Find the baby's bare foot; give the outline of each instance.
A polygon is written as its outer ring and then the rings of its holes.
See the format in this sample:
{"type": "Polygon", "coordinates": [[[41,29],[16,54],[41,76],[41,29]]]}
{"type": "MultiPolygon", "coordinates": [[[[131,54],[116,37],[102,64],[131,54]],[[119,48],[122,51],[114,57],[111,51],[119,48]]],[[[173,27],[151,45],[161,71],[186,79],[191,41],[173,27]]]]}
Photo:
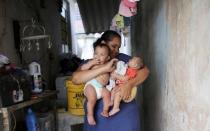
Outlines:
{"type": "Polygon", "coordinates": [[[109,115],[108,111],[104,111],[100,113],[102,114],[101,115],[105,117],[109,117],[109,115]]]}
{"type": "Polygon", "coordinates": [[[113,109],[109,112],[109,116],[111,116],[115,114],[121,110],[118,108],[117,109],[113,109]]]}
{"type": "Polygon", "coordinates": [[[96,124],[95,120],[93,116],[87,116],[88,123],[91,125],[96,125],[96,124]]]}

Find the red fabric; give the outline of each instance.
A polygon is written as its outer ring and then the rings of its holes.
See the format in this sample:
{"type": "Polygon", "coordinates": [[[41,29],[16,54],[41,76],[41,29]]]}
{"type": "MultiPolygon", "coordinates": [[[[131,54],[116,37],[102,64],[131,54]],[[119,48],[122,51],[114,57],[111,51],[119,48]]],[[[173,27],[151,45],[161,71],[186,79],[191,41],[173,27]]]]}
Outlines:
{"type": "Polygon", "coordinates": [[[137,73],[137,69],[129,68],[128,68],[126,72],[126,75],[129,76],[129,80],[130,79],[135,77],[137,73]]]}
{"type": "MultiPolygon", "coordinates": [[[[137,73],[137,69],[129,68],[126,70],[126,72],[125,76],[128,76],[129,78],[130,79],[135,77],[137,73]]],[[[123,84],[124,82],[125,84],[125,81],[117,80],[116,79],[116,84],[119,85],[123,84]]]]}

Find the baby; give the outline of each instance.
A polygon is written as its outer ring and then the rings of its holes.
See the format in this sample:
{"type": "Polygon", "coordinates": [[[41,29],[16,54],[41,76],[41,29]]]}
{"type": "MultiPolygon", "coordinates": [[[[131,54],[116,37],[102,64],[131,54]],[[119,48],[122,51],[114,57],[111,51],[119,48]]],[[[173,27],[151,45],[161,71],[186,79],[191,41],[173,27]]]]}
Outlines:
{"type": "MultiPolygon", "coordinates": [[[[110,93],[105,87],[107,84],[109,80],[109,73],[105,73],[103,74],[96,77],[96,78],[89,81],[85,84],[84,91],[84,95],[86,96],[87,100],[87,119],[89,124],[91,125],[95,125],[96,123],[95,119],[94,118],[94,110],[95,104],[98,99],[102,98],[104,103],[103,111],[101,113],[102,116],[107,117],[109,116],[108,110],[110,106],[111,101],[111,97],[110,93]]],[[[109,47],[105,44],[104,43],[100,43],[95,45],[94,46],[94,58],[81,66],[81,70],[86,70],[98,68],[103,65],[110,60],[110,51],[109,47]]]]}
{"type": "MultiPolygon", "coordinates": [[[[114,103],[113,103],[114,104],[112,110],[109,112],[109,116],[111,116],[115,114],[121,110],[119,108],[121,100],[122,100],[121,95],[119,91],[116,91],[117,88],[121,88],[121,85],[124,84],[127,81],[133,78],[137,75],[137,71],[141,68],[143,67],[143,62],[142,62],[142,59],[140,57],[134,57],[130,59],[127,66],[128,66],[127,69],[125,70],[126,67],[126,65],[124,65],[125,66],[125,68],[124,67],[123,68],[121,63],[121,67],[120,67],[121,68],[120,71],[115,71],[111,74],[111,77],[112,79],[115,80],[116,83],[116,86],[112,89],[112,94],[111,94],[112,95],[112,98],[114,103]],[[125,75],[122,74],[122,72],[126,72],[125,75]],[[118,73],[118,72],[121,72],[121,73],[118,73]],[[123,71],[124,69],[125,71],[123,71]]],[[[132,90],[136,90],[136,87],[133,88],[132,90]]],[[[127,102],[132,100],[129,100],[127,102]]],[[[134,97],[136,96],[134,95],[134,97]]],[[[119,70],[119,69],[118,69],[119,70]]],[[[133,91],[132,91],[133,92],[133,91]]],[[[132,98],[133,99],[133,98],[132,98]]]]}

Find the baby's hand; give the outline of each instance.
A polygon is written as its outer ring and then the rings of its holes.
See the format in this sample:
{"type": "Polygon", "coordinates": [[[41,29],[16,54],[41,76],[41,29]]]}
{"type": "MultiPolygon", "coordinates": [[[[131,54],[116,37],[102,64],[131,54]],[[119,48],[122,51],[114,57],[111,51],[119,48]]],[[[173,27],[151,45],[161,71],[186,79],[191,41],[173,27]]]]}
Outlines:
{"type": "Polygon", "coordinates": [[[95,59],[91,59],[88,63],[92,66],[97,65],[99,64],[99,60],[94,58],[95,59]]]}
{"type": "Polygon", "coordinates": [[[118,60],[117,59],[113,59],[111,60],[104,66],[105,72],[112,72],[116,67],[116,63],[118,60]]]}

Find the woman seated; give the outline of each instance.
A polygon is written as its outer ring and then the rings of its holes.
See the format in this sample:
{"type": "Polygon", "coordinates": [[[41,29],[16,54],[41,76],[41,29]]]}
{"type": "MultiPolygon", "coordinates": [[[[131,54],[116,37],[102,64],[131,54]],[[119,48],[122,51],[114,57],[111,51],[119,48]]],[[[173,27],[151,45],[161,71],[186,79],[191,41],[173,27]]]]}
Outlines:
{"type": "MultiPolygon", "coordinates": [[[[103,100],[98,100],[96,103],[94,113],[94,117],[97,124],[95,125],[89,125],[87,119],[87,102],[85,102],[84,106],[85,110],[84,127],[84,131],[139,131],[140,129],[140,125],[139,110],[136,101],[134,100],[128,103],[121,102],[120,108],[120,112],[115,115],[108,117],[107,118],[102,116],[101,113],[103,110],[103,100]]],[[[125,54],[121,53],[119,53],[119,49],[121,45],[121,38],[120,36],[117,32],[109,30],[105,32],[104,32],[102,36],[97,41],[97,43],[100,43],[100,41],[105,41],[105,42],[109,47],[111,51],[111,58],[116,58],[111,60],[104,65],[99,68],[88,70],[81,70],[81,68],[79,68],[75,73],[74,71],[72,81],[76,84],[86,83],[88,81],[100,75],[108,72],[108,73],[112,72],[115,68],[116,60],[117,59],[126,63],[128,62],[131,57],[125,54]]],[[[140,84],[147,78],[149,74],[149,69],[145,66],[139,70],[138,71],[136,77],[123,84],[119,90],[121,95],[121,98],[125,101],[129,99],[131,92],[132,88],[140,84]]]]}

